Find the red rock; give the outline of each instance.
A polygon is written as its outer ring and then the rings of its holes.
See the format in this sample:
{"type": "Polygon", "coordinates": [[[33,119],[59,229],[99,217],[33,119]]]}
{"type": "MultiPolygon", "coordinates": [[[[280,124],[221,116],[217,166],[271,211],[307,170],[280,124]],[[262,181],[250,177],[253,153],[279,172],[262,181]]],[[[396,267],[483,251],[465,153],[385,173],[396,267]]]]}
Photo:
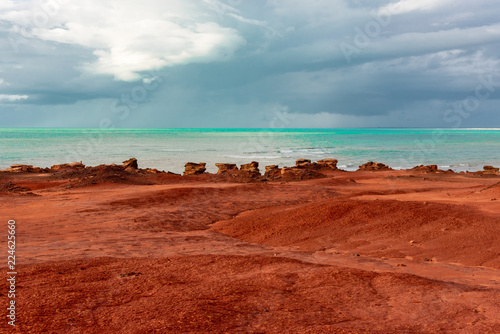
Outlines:
{"type": "Polygon", "coordinates": [[[10,166],[10,168],[4,171],[13,172],[28,172],[29,169],[34,167],[32,165],[28,165],[17,164],[10,166]]]}
{"type": "Polygon", "coordinates": [[[69,164],[70,167],[75,168],[85,168],[85,166],[82,162],[82,161],[78,162],[73,162],[69,164]]]}
{"type": "Polygon", "coordinates": [[[305,168],[291,167],[293,168],[286,167],[282,167],[280,174],[279,179],[285,181],[295,181],[311,179],[322,178],[326,177],[325,175],[314,170],[309,169],[305,168]]]}
{"type": "Polygon", "coordinates": [[[42,173],[47,171],[48,170],[43,168],[37,167],[35,167],[31,165],[15,164],[16,165],[12,165],[9,169],[3,170],[6,172],[21,172],[38,173],[42,173]]]}
{"type": "Polygon", "coordinates": [[[301,168],[306,168],[310,167],[311,163],[311,160],[307,159],[300,159],[296,160],[296,166],[294,167],[301,168]]]}
{"type": "Polygon", "coordinates": [[[138,169],[138,163],[136,158],[131,158],[131,159],[124,161],[123,162],[123,168],[125,169],[129,168],[134,169],[138,169]]]}
{"type": "Polygon", "coordinates": [[[56,165],[51,166],[51,170],[55,171],[70,170],[82,169],[86,167],[85,166],[80,160],[80,162],[76,162],[56,165]]]}
{"type": "Polygon", "coordinates": [[[265,166],[265,173],[272,172],[270,171],[280,170],[278,165],[267,165],[269,166],[265,166]]]}
{"type": "Polygon", "coordinates": [[[393,170],[390,167],[382,163],[374,162],[370,161],[360,166],[358,170],[361,171],[384,171],[393,170]]]}
{"type": "Polygon", "coordinates": [[[336,159],[322,159],[317,162],[318,167],[321,169],[327,169],[334,170],[338,170],[337,166],[338,160],[336,159]]]}
{"type": "Polygon", "coordinates": [[[483,167],[484,171],[483,174],[488,175],[499,175],[499,168],[496,168],[492,166],[485,166],[483,167]]]}
{"type": "Polygon", "coordinates": [[[248,164],[243,164],[240,169],[241,171],[245,171],[254,174],[260,174],[259,167],[258,169],[259,163],[254,161],[248,164]]]}
{"type": "Polygon", "coordinates": [[[58,164],[60,165],[55,165],[51,166],[51,170],[56,171],[58,171],[70,168],[69,164],[58,164]]]}
{"type": "Polygon", "coordinates": [[[143,172],[153,174],[164,174],[167,172],[161,171],[157,169],[145,168],[147,169],[142,169],[143,172]]]}
{"type": "Polygon", "coordinates": [[[280,176],[281,172],[281,169],[277,166],[279,165],[267,165],[269,166],[265,166],[265,172],[264,177],[269,179],[273,179],[280,176]]]}
{"type": "Polygon", "coordinates": [[[218,171],[217,174],[222,174],[226,173],[230,171],[237,171],[238,169],[236,165],[237,164],[225,163],[218,163],[214,164],[218,167],[218,171]]]}
{"type": "Polygon", "coordinates": [[[429,166],[419,165],[421,166],[417,166],[411,169],[413,171],[424,173],[433,173],[438,172],[438,168],[437,165],[427,165],[429,166]]]}
{"type": "Polygon", "coordinates": [[[203,174],[206,170],[205,165],[206,167],[206,163],[197,163],[189,162],[185,164],[185,170],[183,174],[184,176],[191,175],[196,175],[203,174]]]}

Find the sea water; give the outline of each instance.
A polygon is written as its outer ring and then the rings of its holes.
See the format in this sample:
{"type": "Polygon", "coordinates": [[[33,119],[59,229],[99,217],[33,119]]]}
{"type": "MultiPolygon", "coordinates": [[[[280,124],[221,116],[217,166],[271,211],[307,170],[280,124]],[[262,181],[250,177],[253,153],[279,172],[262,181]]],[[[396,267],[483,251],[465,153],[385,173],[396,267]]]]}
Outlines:
{"type": "Polygon", "coordinates": [[[338,159],[340,168],[347,170],[356,170],[358,166],[369,161],[383,162],[395,169],[405,169],[419,165],[437,164],[440,168],[458,171],[480,171],[485,164],[500,167],[500,129],[105,129],[10,128],[0,130],[0,169],[8,168],[12,164],[20,163],[44,167],[67,162],[80,161],[91,166],[102,164],[119,163],[131,157],[138,158],[140,168],[152,168],[181,173],[186,162],[206,162],[209,173],[217,171],[215,163],[223,162],[240,164],[258,161],[262,167],[266,165],[293,166],[298,158],[317,160],[328,158],[338,159]]]}

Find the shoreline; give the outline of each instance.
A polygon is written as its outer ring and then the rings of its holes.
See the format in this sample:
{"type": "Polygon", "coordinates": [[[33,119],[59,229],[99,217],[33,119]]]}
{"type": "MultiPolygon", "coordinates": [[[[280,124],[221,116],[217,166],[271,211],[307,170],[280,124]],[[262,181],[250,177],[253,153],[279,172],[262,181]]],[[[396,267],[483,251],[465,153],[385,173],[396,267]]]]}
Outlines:
{"type": "MultiPolygon", "coordinates": [[[[451,169],[449,165],[439,166],[435,164],[425,165],[420,165],[409,168],[398,169],[382,163],[371,161],[361,165],[355,170],[346,170],[344,166],[338,166],[338,159],[321,159],[316,162],[309,159],[297,159],[295,165],[290,167],[286,166],[280,167],[276,164],[272,164],[265,166],[266,172],[271,166],[273,170],[282,171],[288,169],[301,169],[308,170],[353,172],[365,170],[378,171],[382,170],[426,172],[484,175],[499,175],[499,168],[491,165],[483,165],[483,170],[469,171],[456,171],[451,169]],[[449,168],[445,170],[440,168],[449,168]]],[[[137,159],[131,158],[120,165],[114,163],[110,164],[102,164],[94,166],[85,166],[82,161],[69,163],[58,164],[47,167],[41,167],[24,164],[13,164],[8,168],[0,169],[0,172],[9,173],[23,172],[36,173],[44,173],[66,171],[76,171],[88,168],[122,167],[130,172],[139,171],[156,174],[160,173],[179,174],[164,170],[159,170],[155,168],[139,168],[137,159]]],[[[251,171],[254,177],[262,176],[266,177],[265,173],[261,174],[259,167],[259,162],[253,160],[251,163],[239,165],[240,167],[233,163],[214,163],[214,166],[218,168],[217,174],[222,174],[225,172],[244,170],[245,166],[252,164],[255,165],[251,171]],[[226,170],[227,166],[231,166],[230,170],[226,170]],[[221,170],[221,165],[225,166],[221,170]]],[[[203,162],[198,163],[190,162],[186,162],[183,175],[192,175],[188,173],[188,165],[201,165],[203,170],[198,172],[193,173],[193,175],[204,174],[213,174],[207,171],[207,164],[203,162]]]]}

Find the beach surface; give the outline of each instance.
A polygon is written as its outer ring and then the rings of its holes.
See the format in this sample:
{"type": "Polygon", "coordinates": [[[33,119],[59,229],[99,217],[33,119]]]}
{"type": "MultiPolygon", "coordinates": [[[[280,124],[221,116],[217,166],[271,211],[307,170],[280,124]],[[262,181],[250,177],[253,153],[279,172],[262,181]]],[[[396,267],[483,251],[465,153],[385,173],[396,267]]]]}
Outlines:
{"type": "MultiPolygon", "coordinates": [[[[141,173],[109,168],[97,173],[85,170],[58,172],[0,172],[0,214],[6,232],[8,219],[16,221],[16,327],[9,326],[4,318],[0,323],[0,332],[29,333],[418,333],[500,333],[500,176],[489,175],[393,170],[348,172],[337,170],[315,172],[299,180],[256,180],[212,174],[182,176],[170,173],[141,173]]],[[[4,311],[8,301],[6,280],[0,298],[4,311]]],[[[0,248],[7,251],[7,238],[1,238],[0,248]]],[[[5,261],[0,266],[3,273],[8,272],[5,261]]]]}

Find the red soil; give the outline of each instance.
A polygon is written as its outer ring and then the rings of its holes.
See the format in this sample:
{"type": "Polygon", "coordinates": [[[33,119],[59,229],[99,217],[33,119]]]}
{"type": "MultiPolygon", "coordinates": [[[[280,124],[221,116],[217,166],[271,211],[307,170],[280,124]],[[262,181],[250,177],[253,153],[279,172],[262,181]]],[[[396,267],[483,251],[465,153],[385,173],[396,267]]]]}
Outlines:
{"type": "MultiPolygon", "coordinates": [[[[84,171],[79,174],[56,174],[0,173],[0,187],[10,182],[19,189],[10,192],[11,184],[0,191],[0,216],[6,220],[15,219],[17,228],[17,326],[12,330],[5,319],[0,322],[0,330],[22,333],[217,333],[228,332],[275,333],[500,333],[500,178],[450,174],[419,174],[399,171],[375,172],[329,172],[327,178],[289,183],[262,182],[234,183],[215,175],[184,177],[165,174],[122,174],[118,171],[84,171]]],[[[0,293],[0,304],[6,307],[8,300],[6,284],[0,293]]],[[[0,248],[7,249],[5,236],[0,242],[0,248]]]]}
{"type": "Polygon", "coordinates": [[[314,251],[330,249],[354,251],[362,255],[381,257],[404,258],[410,256],[418,260],[432,259],[439,262],[459,262],[466,265],[492,267],[500,269],[500,230],[499,217],[483,213],[477,209],[455,204],[427,203],[391,200],[351,200],[339,199],[334,201],[326,200],[310,204],[264,209],[252,212],[246,212],[234,219],[221,221],[214,225],[215,230],[243,240],[275,246],[298,246],[305,250],[314,251]]]}

